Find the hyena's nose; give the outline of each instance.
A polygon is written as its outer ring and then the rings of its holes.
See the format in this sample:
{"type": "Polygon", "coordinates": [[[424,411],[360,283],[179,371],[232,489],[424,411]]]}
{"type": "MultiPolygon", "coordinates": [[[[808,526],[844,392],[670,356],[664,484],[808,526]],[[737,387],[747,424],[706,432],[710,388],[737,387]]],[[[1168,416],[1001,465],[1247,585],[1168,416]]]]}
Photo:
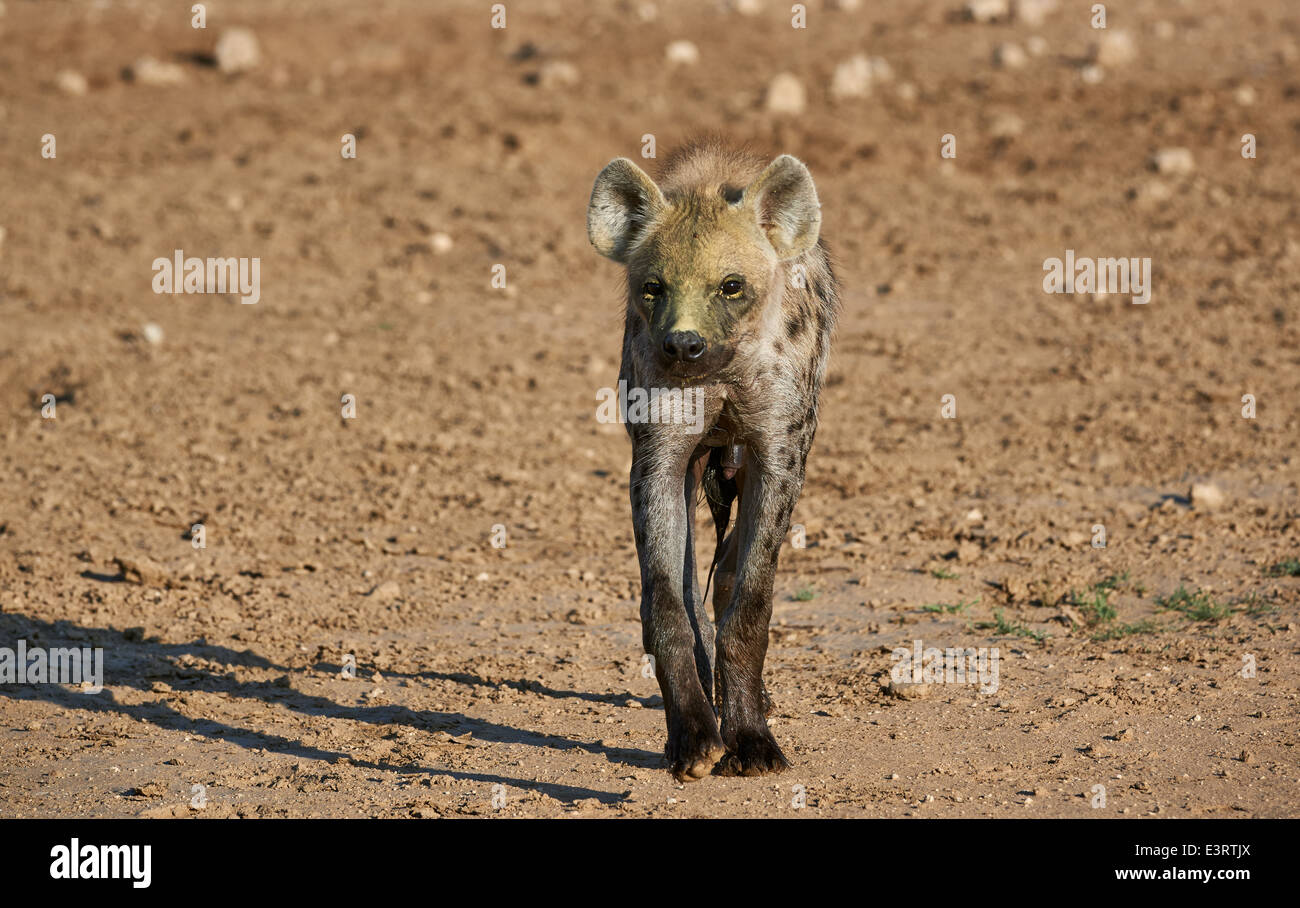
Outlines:
{"type": "Polygon", "coordinates": [[[668,359],[683,362],[691,362],[699,359],[706,350],[707,345],[704,339],[695,331],[675,331],[667,334],[663,343],[663,352],[668,359]]]}

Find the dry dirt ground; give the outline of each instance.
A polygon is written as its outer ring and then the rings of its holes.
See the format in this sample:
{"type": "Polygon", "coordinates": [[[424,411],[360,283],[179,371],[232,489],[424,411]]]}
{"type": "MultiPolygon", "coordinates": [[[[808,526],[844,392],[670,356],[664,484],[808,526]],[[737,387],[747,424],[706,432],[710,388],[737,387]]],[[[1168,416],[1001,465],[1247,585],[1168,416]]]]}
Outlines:
{"type": "Polygon", "coordinates": [[[792,29],[789,5],[771,0],[750,15],[713,2],[509,2],[506,29],[492,29],[487,2],[210,2],[206,30],[192,29],[187,3],[5,3],[0,23],[0,459],[0,646],[103,648],[105,690],[96,696],[63,684],[0,684],[0,814],[7,816],[1299,816],[1300,479],[1300,229],[1300,9],[1281,0],[1111,3],[1107,32],[1127,31],[1137,55],[1090,69],[1090,4],[1063,0],[1040,21],[966,22],[959,1],[808,5],[807,29],[792,29]],[[660,154],[701,130],[803,158],[817,180],[846,301],[804,496],[794,516],[807,540],[782,552],[768,669],[776,732],[794,766],[781,776],[675,784],[664,767],[662,701],[642,665],[624,430],[595,421],[596,391],[616,382],[621,323],[618,269],[589,249],[583,216],[593,177],[612,156],[638,157],[650,133],[660,154]],[[151,262],[173,253],[261,258],[261,299],[153,293],[151,262]],[[1066,252],[1152,259],[1152,298],[1043,292],[1043,262],[1066,252]],[[892,648],[998,647],[997,692],[955,682],[891,687],[892,648]],[[233,25],[251,28],[262,51],[256,68],[229,76],[211,58],[218,37],[233,25]],[[860,53],[882,59],[867,97],[832,97],[835,65],[860,53]],[[783,70],[806,89],[803,113],[770,113],[767,86],[783,70]],[[147,55],[175,67],[176,84],[123,75],[147,55]],[[1153,171],[1153,153],[1185,147],[1194,166],[1153,171]],[[994,66],[994,48],[1010,41],[1026,51],[1019,67],[994,66]],[[668,44],[694,41],[697,63],[669,65],[668,44]],[[356,159],[339,154],[344,133],[357,136],[356,159]]]}

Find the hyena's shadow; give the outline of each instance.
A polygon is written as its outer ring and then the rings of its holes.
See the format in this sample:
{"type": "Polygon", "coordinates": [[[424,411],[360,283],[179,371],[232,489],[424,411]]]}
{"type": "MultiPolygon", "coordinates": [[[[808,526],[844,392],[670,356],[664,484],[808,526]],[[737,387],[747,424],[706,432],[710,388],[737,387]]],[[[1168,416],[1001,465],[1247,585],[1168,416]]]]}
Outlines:
{"type": "MultiPolygon", "coordinates": [[[[168,730],[187,732],[230,743],[249,750],[263,749],[273,753],[331,764],[346,758],[355,766],[378,770],[503,784],[522,789],[535,789],[565,803],[594,798],[607,804],[622,800],[622,795],[605,791],[397,761],[357,759],[354,754],[320,747],[281,735],[184,714],[164,699],[140,703],[120,703],[111,688],[123,688],[152,693],[156,682],[165,680],[175,692],[205,692],[273,704],[305,716],[344,719],[376,725],[402,725],[431,732],[446,731],[457,737],[468,734],[476,741],[492,744],[521,744],[564,752],[579,751],[603,756],[611,762],[633,767],[653,767],[662,763],[662,754],[524,730],[454,712],[419,710],[397,705],[360,706],[340,704],[327,697],[302,693],[291,686],[293,674],[301,672],[250,652],[198,641],[169,645],[125,630],[84,626],[68,621],[51,622],[15,613],[0,614],[0,646],[13,648],[17,640],[26,640],[28,647],[87,647],[104,649],[104,690],[93,695],[63,684],[0,684],[0,694],[15,700],[43,700],[65,709],[120,716],[168,730]],[[229,665],[283,672],[282,678],[240,682],[228,676],[229,665]],[[221,671],[186,662],[185,656],[223,667],[221,671]]],[[[468,674],[463,680],[452,673],[450,679],[489,684],[468,674]]]]}

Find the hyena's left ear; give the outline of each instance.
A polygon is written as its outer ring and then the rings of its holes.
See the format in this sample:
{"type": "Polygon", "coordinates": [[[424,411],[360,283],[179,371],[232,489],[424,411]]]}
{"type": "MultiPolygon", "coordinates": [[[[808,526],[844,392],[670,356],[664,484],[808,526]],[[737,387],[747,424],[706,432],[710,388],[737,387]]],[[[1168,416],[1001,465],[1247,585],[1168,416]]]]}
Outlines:
{"type": "Polygon", "coordinates": [[[795,258],[812,248],[818,240],[821,219],[819,202],[811,175],[804,164],[791,155],[781,155],[775,159],[757,179],[744,191],[743,202],[752,208],[778,257],[783,261],[795,258]]]}
{"type": "Polygon", "coordinates": [[[597,177],[590,200],[587,216],[589,239],[599,253],[619,263],[625,263],[630,249],[640,237],[643,230],[668,203],[658,185],[633,162],[625,158],[617,158],[609,163],[597,177]]]}

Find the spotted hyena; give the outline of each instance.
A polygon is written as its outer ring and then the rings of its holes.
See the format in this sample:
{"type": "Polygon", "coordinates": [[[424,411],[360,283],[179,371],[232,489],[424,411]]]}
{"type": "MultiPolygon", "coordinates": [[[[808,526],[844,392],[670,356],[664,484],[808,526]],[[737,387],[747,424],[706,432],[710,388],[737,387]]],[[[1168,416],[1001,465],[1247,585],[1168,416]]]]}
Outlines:
{"type": "Polygon", "coordinates": [[[762,678],[777,558],[803,483],[838,301],[837,284],[820,235],[820,205],[809,170],[798,159],[783,154],[764,167],[764,160],[711,143],[696,143],[669,157],[657,183],[628,159],[614,159],[597,177],[588,209],[588,237],[601,254],[627,267],[627,302],[620,382],[626,389],[686,389],[703,401],[704,420],[626,419],[633,447],[630,495],[642,583],[641,612],[644,648],[652,657],[665,704],[668,736],[665,754],[678,780],[697,780],[710,773],[753,776],[789,766],[766,724],[769,702],[762,678]],[[711,570],[714,628],[700,594],[694,543],[695,510],[700,498],[708,501],[718,541],[711,570]]]}

